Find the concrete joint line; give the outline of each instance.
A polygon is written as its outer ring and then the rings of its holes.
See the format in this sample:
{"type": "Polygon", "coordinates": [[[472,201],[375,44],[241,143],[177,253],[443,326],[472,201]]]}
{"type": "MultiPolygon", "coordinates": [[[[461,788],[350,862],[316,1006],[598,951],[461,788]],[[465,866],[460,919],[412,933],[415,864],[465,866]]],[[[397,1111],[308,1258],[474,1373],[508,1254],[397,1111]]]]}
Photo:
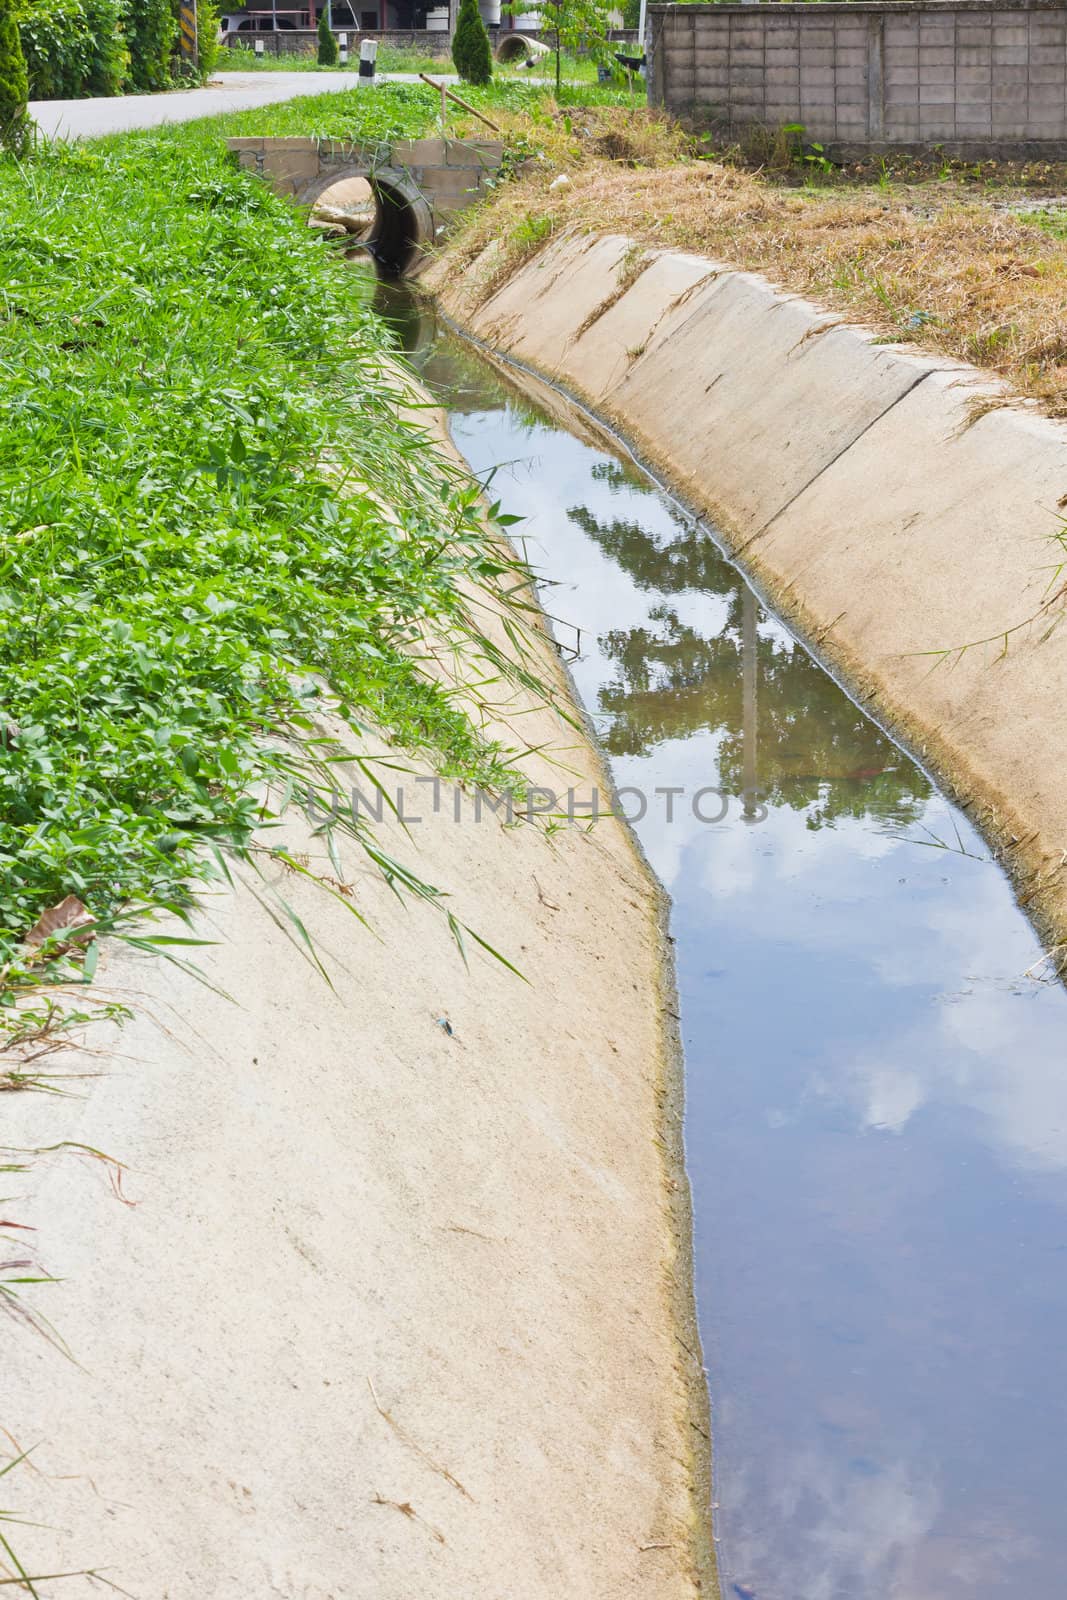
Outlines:
{"type": "Polygon", "coordinates": [[[935,371],[944,369],[931,368],[922,372],[898,395],[850,439],[777,510],[771,518],[745,541],[734,547],[734,554],[740,554],[747,550],[770,529],[779,518],[816,482],[846,454],[861,439],[935,371]]]}
{"type": "MultiPolygon", "coordinates": [[[[710,284],[724,284],[743,275],[733,270],[711,272],[684,291],[671,301],[657,319],[646,341],[646,354],[651,343],[651,336],[664,318],[683,306],[694,296],[710,284]]],[[[671,338],[677,337],[702,310],[702,306],[697,304],[672,332],[671,338]]],[[[619,379],[620,384],[626,379],[619,379]]]]}

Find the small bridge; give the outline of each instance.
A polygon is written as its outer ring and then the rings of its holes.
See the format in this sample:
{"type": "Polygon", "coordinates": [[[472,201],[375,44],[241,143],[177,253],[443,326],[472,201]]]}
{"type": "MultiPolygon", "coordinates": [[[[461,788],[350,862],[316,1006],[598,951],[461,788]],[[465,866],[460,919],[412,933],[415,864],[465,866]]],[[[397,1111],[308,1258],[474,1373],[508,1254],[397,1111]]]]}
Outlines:
{"type": "Polygon", "coordinates": [[[499,171],[503,155],[503,141],[432,138],[371,144],[314,138],[239,137],[226,140],[241,167],[264,177],[280,195],[312,208],[334,184],[353,178],[364,178],[374,194],[377,216],[367,241],[374,255],[394,271],[405,272],[416,266],[421,254],[434,244],[451,216],[482,198],[487,181],[499,171]]]}

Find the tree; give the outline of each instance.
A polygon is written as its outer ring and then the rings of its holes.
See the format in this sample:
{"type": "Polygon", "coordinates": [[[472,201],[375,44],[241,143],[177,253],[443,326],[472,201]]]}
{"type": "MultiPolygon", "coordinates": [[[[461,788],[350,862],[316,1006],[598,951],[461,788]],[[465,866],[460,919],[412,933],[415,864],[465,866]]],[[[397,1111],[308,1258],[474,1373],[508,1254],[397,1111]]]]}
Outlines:
{"type": "Polygon", "coordinates": [[[21,158],[28,151],[32,137],[32,125],[27,111],[28,93],[27,69],[18,31],[9,0],[0,0],[0,147],[21,158]]]}
{"type": "Polygon", "coordinates": [[[597,61],[607,63],[612,59],[608,38],[610,26],[610,0],[547,0],[513,0],[505,9],[514,15],[536,15],[540,17],[543,31],[550,36],[555,56],[555,84],[557,96],[561,87],[561,57],[564,50],[573,54],[585,54],[597,61]]]}
{"type": "Polygon", "coordinates": [[[320,14],[317,30],[318,37],[317,60],[320,66],[328,67],[337,65],[339,58],[339,49],[336,38],[331,31],[328,12],[325,8],[320,14]]]}
{"type": "Polygon", "coordinates": [[[453,60],[460,77],[471,84],[484,85],[490,82],[492,74],[492,53],[488,34],[479,11],[477,0],[461,0],[452,49],[453,60]]]}

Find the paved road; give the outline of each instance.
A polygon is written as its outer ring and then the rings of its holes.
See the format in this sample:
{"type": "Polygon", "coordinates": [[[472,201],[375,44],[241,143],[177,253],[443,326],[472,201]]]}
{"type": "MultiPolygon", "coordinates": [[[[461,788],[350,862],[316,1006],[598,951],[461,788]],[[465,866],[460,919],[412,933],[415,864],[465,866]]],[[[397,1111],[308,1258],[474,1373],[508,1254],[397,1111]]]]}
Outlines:
{"type": "MultiPolygon", "coordinates": [[[[358,86],[357,71],[290,71],[219,72],[208,88],[150,95],[31,103],[30,110],[41,132],[50,137],[87,138],[178,122],[281,102],[298,96],[336,92],[358,86]]],[[[413,74],[382,74],[387,81],[418,82],[413,74]]]]}

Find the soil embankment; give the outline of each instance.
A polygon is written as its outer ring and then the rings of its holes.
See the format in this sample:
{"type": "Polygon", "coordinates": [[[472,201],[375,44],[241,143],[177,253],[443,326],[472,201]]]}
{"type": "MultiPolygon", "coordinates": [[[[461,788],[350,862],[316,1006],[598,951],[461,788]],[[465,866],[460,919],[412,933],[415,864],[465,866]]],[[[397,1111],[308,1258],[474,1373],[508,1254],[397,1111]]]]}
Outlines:
{"type": "Polygon", "coordinates": [[[1011,398],[996,381],[955,360],[888,345],[755,277],[700,256],[644,249],[625,237],[570,234],[558,238],[501,279],[501,246],[491,245],[460,275],[445,256],[422,280],[451,316],[491,348],[564,385],[621,432],[690,504],[717,523],[730,547],[766,586],[771,598],[848,678],[859,695],[929,763],[997,845],[1031,914],[1051,942],[1067,941],[1067,802],[1060,779],[1067,766],[1067,658],[1062,630],[1062,508],[1067,498],[1067,431],[1011,398]]]}
{"type": "MultiPolygon", "coordinates": [[[[99,991],[132,1006],[134,1018],[109,1042],[66,1056],[74,1097],[9,1096],[6,1141],[24,1147],[79,1141],[124,1163],[123,1205],[98,1164],[67,1148],[37,1161],[12,1202],[63,1288],[36,1291],[78,1363],[28,1332],[8,1343],[4,1406],[33,1460],[8,1477],[8,1500],[43,1526],[18,1528],[18,1556],[31,1574],[99,1570],[130,1594],[181,1600],[355,1600],[584,1597],[683,1600],[715,1589],[706,1571],[706,1400],[691,1320],[690,1252],[673,1001],[658,892],[626,829],[614,820],[551,831],[476,807],[426,767],[385,748],[409,825],[383,816],[380,844],[450,894],[454,913],[522,970],[520,979],[469,941],[466,969],[439,909],[416,900],[401,905],[353,845],[334,862],[295,807],[281,832],[296,863],[342,889],[340,898],[270,857],[204,903],[196,933],[215,942],[192,953],[208,982],[112,944],[100,959],[99,991]],[[301,919],[330,983],[317,972],[282,901],[301,919]]],[[[508,740],[536,750],[523,764],[530,781],[583,798],[606,782],[591,744],[533,692],[499,686],[497,719],[508,740]]],[[[567,692],[549,641],[535,634],[533,666],[567,692]]],[[[74,1576],[53,1587],[67,1600],[101,1592],[94,1579],[74,1576]]],[[[338,770],[339,786],[369,788],[356,767],[338,770]]],[[[466,659],[449,670],[485,678],[487,662],[466,659]]]]}

